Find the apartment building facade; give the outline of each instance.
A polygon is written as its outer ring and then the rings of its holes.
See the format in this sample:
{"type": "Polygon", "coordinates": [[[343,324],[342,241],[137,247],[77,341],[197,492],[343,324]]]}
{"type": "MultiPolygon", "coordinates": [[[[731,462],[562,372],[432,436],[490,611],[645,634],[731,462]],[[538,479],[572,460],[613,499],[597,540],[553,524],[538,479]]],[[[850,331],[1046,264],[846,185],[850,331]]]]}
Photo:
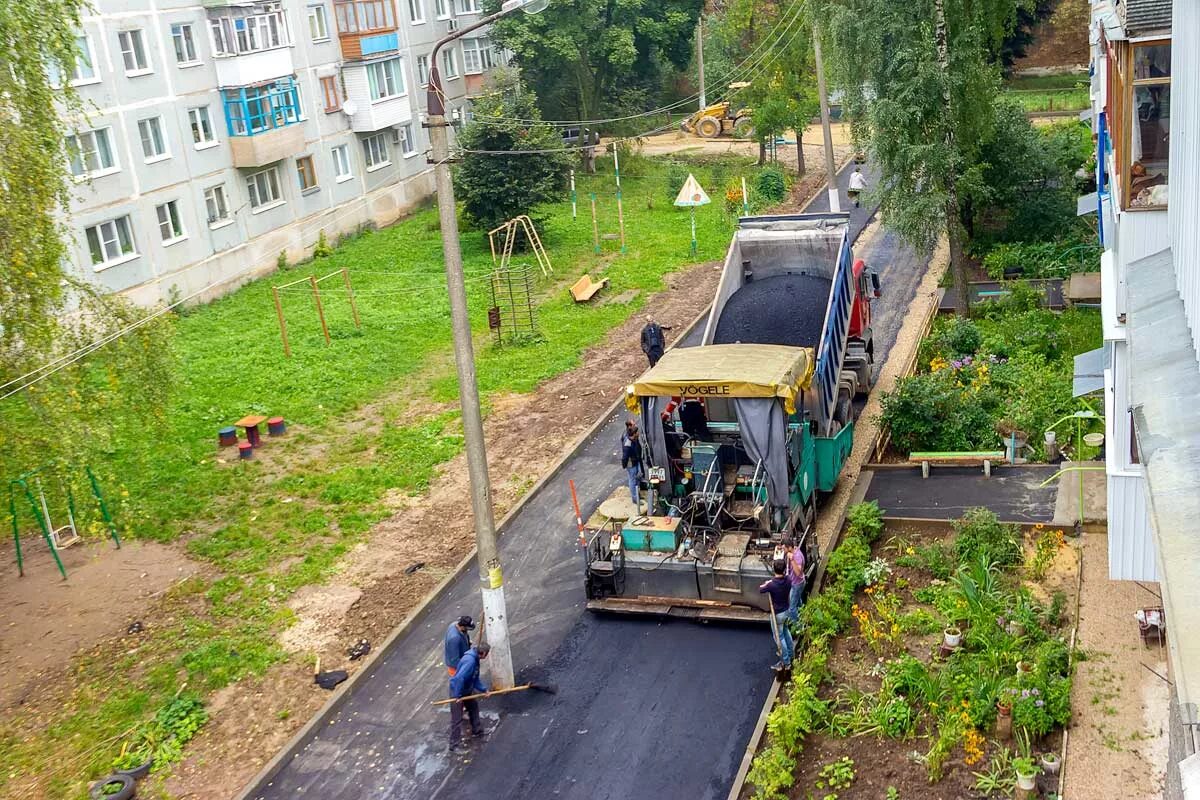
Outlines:
{"type": "Polygon", "coordinates": [[[1166,615],[1169,676],[1172,688],[1166,798],[1200,798],[1200,641],[1190,635],[1200,623],[1200,384],[1200,3],[1166,0],[1092,0],[1093,125],[1097,140],[1100,229],[1105,250],[1102,262],[1102,311],[1107,360],[1105,371],[1110,576],[1115,579],[1158,580],[1166,615]]]}
{"type": "MultiPolygon", "coordinates": [[[[434,191],[422,110],[428,61],[434,42],[456,26],[477,20],[478,5],[455,8],[450,0],[289,0],[265,2],[214,0],[99,0],[83,21],[75,70],[57,79],[71,82],[85,104],[87,118],[74,121],[69,170],[77,183],[69,221],[75,237],[72,268],[78,277],[146,305],[199,293],[199,300],[217,296],[274,268],[281,251],[294,261],[310,253],[322,229],[330,239],[368,225],[388,225],[434,191]]],[[[447,47],[444,57],[456,70],[445,86],[453,120],[469,118],[469,93],[481,87],[488,68],[499,62],[484,35],[447,47]]]]}

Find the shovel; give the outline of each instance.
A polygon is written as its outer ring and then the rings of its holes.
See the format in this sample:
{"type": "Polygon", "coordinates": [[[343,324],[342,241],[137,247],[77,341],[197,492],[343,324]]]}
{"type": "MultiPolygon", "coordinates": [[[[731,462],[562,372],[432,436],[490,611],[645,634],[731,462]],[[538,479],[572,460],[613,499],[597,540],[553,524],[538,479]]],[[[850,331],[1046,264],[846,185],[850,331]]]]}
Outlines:
{"type": "Polygon", "coordinates": [[[430,704],[437,706],[446,705],[455,702],[466,701],[529,690],[550,694],[557,694],[557,687],[549,684],[528,683],[514,687],[469,695],[458,698],[451,698],[434,701],[430,704]]]}

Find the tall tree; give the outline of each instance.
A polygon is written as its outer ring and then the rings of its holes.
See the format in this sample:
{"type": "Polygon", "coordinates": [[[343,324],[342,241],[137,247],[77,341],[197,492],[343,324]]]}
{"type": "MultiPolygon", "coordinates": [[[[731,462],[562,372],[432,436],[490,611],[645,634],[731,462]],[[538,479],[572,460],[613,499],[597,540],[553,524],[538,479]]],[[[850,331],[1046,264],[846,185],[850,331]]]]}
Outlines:
{"type": "Polygon", "coordinates": [[[1030,4],[1023,0],[826,0],[823,18],[827,24],[837,82],[845,93],[847,112],[856,119],[856,134],[865,138],[872,157],[882,173],[878,186],[883,220],[918,245],[930,246],[943,233],[948,237],[957,313],[967,313],[967,274],[963,222],[966,215],[958,184],[978,160],[980,142],[987,140],[996,116],[991,111],[999,90],[1001,46],[1015,24],[1018,10],[1030,4]]]}
{"type": "Polygon", "coordinates": [[[540,121],[536,95],[522,88],[515,72],[503,71],[494,76],[486,92],[474,101],[474,118],[457,137],[457,147],[463,151],[454,176],[456,194],[462,199],[467,216],[478,227],[488,230],[518,215],[531,213],[537,205],[564,198],[567,174],[573,160],[556,129],[540,121]],[[506,156],[501,154],[515,151],[525,151],[522,155],[506,156]]]}
{"type": "MultiPolygon", "coordinates": [[[[524,78],[542,100],[543,108],[551,118],[593,119],[606,115],[643,111],[661,97],[665,74],[683,69],[691,62],[695,29],[703,0],[557,0],[538,15],[512,14],[494,23],[491,36],[515,55],[524,78]]],[[[490,9],[499,6],[499,0],[484,3],[490,9]]]]}

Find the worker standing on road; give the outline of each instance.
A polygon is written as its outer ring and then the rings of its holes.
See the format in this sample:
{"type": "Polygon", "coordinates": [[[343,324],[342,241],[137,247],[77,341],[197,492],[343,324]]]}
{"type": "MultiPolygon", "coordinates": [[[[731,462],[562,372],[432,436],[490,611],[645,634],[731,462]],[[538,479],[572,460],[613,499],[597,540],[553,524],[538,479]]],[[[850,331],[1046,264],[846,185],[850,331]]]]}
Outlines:
{"type": "Polygon", "coordinates": [[[622,437],[621,466],[626,470],[627,482],[635,509],[640,513],[640,500],[639,483],[641,475],[642,449],[638,427],[632,420],[626,420],[626,432],[622,437]]]}
{"type": "MultiPolygon", "coordinates": [[[[490,646],[485,642],[467,650],[457,664],[455,672],[449,683],[450,698],[460,698],[489,691],[488,686],[481,681],[479,671],[480,663],[488,657],[490,646]]],[[[484,732],[480,722],[478,700],[463,700],[450,704],[451,718],[449,741],[449,749],[454,752],[461,744],[464,709],[470,722],[472,735],[480,737],[484,732]]]]}
{"type": "Polygon", "coordinates": [[[867,190],[867,183],[865,177],[861,171],[861,167],[856,166],[854,171],[850,177],[848,188],[848,197],[854,201],[855,207],[860,207],[861,193],[867,190]]]}
{"type": "Polygon", "coordinates": [[[788,608],[791,585],[786,573],[786,564],[777,562],[774,567],[774,577],[760,585],[759,592],[768,595],[772,613],[775,617],[781,651],[781,661],[776,663],[772,668],[777,671],[781,669],[790,671],[793,655],[793,642],[788,620],[788,608]]]}
{"type": "Polygon", "coordinates": [[[462,657],[471,647],[468,631],[475,628],[472,617],[464,615],[450,625],[447,630],[444,639],[444,662],[450,677],[455,675],[457,665],[462,657]]]}
{"type": "Polygon", "coordinates": [[[806,578],[805,574],[806,562],[801,548],[794,546],[793,540],[789,536],[785,541],[787,552],[787,571],[790,587],[788,610],[788,618],[795,624],[798,620],[798,613],[804,591],[806,578]]]}
{"type": "Polygon", "coordinates": [[[650,317],[646,317],[647,323],[641,333],[641,347],[648,359],[650,366],[653,367],[663,355],[665,347],[665,339],[662,327],[650,317]]]}

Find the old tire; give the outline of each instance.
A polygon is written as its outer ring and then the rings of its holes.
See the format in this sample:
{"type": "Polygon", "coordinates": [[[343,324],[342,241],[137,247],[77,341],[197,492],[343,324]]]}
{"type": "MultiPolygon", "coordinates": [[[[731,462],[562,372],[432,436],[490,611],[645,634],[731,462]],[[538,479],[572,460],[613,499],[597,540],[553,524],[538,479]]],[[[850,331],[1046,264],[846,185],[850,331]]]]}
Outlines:
{"type": "Polygon", "coordinates": [[[117,774],[112,774],[92,785],[89,795],[92,800],[131,800],[135,793],[135,782],[133,778],[127,775],[117,774]],[[115,794],[103,794],[104,787],[120,783],[120,788],[115,794]]]}
{"type": "Polygon", "coordinates": [[[717,118],[710,116],[704,116],[696,124],[695,128],[698,135],[704,138],[715,138],[719,136],[721,132],[721,123],[717,118]]]}
{"type": "Polygon", "coordinates": [[[141,779],[148,775],[153,765],[153,757],[139,765],[128,769],[121,769],[114,771],[118,775],[124,775],[132,778],[136,781],[141,779]]]}
{"type": "Polygon", "coordinates": [[[752,119],[748,117],[741,117],[736,120],[733,129],[733,136],[738,139],[750,139],[754,133],[754,127],[752,119]]]}

